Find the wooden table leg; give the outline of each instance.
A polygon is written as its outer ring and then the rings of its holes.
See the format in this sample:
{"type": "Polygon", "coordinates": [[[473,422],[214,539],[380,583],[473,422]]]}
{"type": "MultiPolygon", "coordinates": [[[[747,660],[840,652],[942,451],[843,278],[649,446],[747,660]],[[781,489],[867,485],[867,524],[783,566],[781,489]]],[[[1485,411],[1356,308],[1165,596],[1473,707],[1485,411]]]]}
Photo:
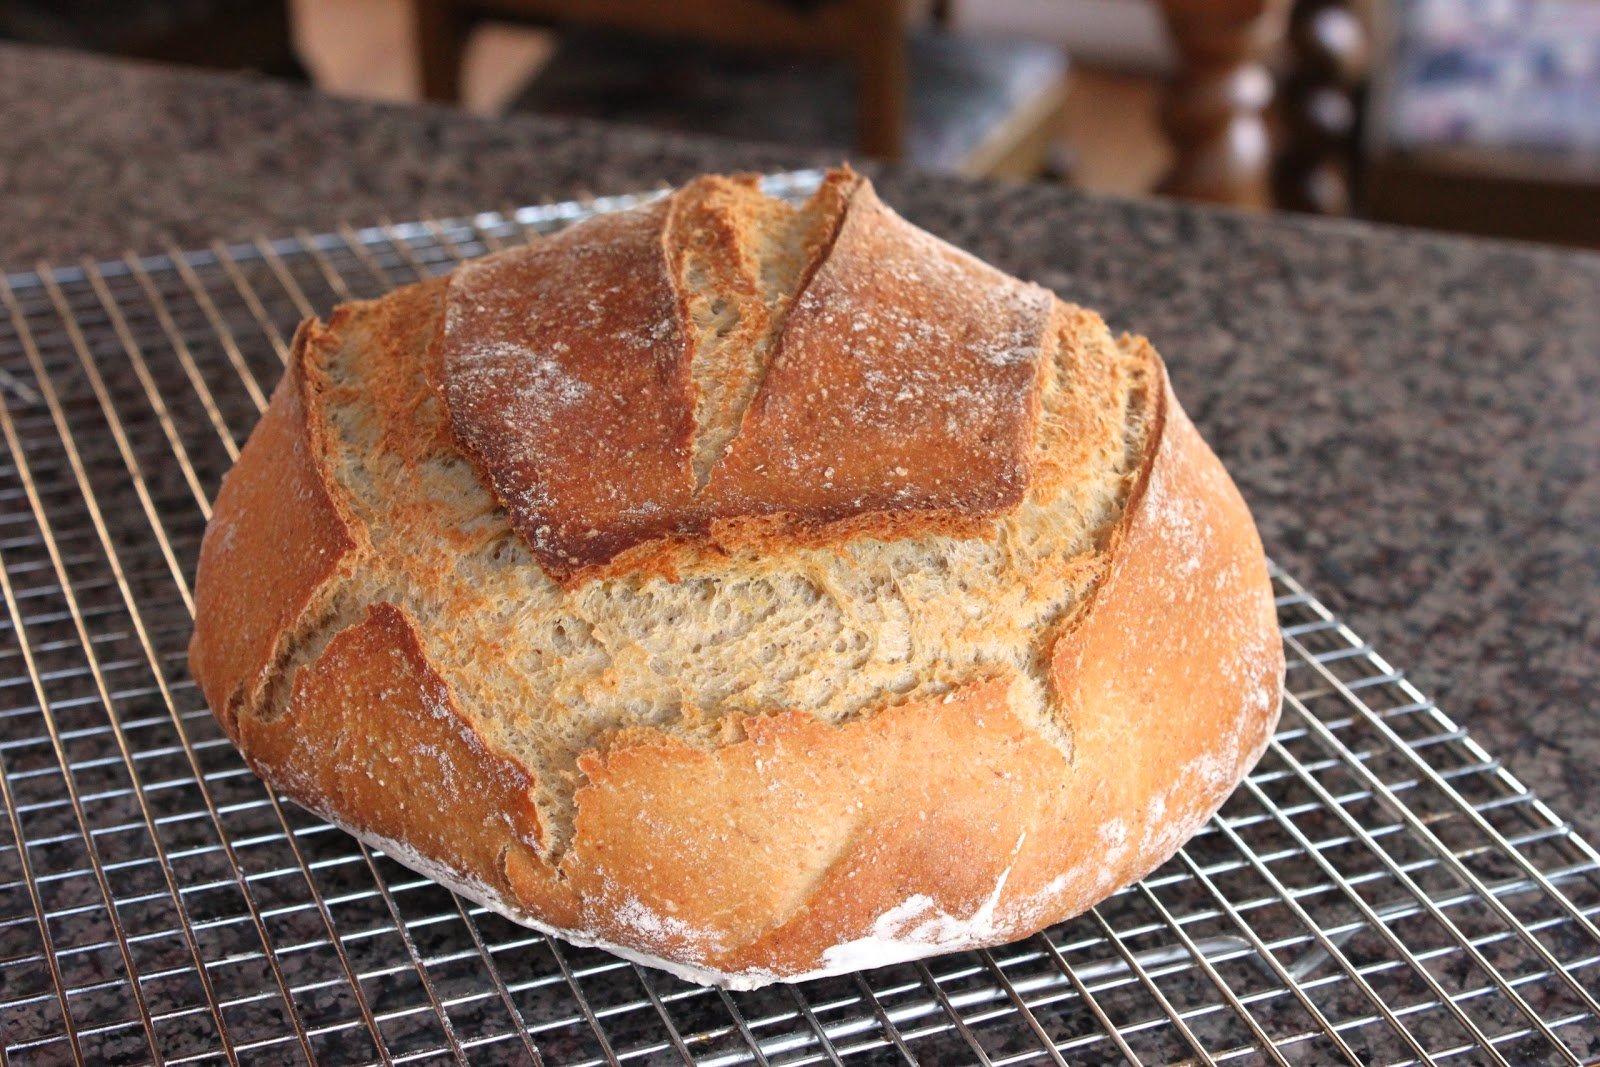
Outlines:
{"type": "Polygon", "coordinates": [[[903,155],[908,74],[904,0],[856,0],[856,71],[858,80],[857,119],[857,149],[865,155],[888,160],[898,159],[903,155]]]}
{"type": "Polygon", "coordinates": [[[1264,113],[1274,93],[1273,77],[1266,63],[1283,44],[1289,0],[1160,0],[1164,15],[1179,55],[1179,71],[1165,89],[1161,120],[1176,153],[1176,162],[1156,191],[1185,198],[1248,207],[1271,206],[1270,178],[1272,150],[1264,113]]]}
{"type": "Polygon", "coordinates": [[[413,38],[417,56],[421,90],[424,98],[435,101],[453,103],[459,102],[461,91],[461,75],[469,25],[457,0],[411,0],[413,20],[413,38]]]}

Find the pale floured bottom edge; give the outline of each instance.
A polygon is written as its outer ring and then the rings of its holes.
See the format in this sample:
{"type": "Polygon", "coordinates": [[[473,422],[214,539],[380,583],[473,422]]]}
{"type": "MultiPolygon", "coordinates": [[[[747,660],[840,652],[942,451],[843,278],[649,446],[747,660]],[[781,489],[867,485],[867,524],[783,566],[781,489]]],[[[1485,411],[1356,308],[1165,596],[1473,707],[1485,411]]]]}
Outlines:
{"type": "MultiPolygon", "coordinates": [[[[1083,872],[1067,871],[1033,899],[1002,918],[998,913],[1001,897],[1026,840],[1026,832],[1020,833],[1007,864],[988,897],[967,917],[952,916],[926,895],[916,894],[879,915],[866,936],[828,948],[822,953],[823,967],[791,975],[756,969],[727,973],[664,958],[609,942],[584,931],[561,928],[538,920],[512,904],[483,882],[457,873],[402,842],[354,827],[324,810],[314,813],[404,866],[518,924],[583,947],[601,948],[625,960],[663,970],[690,983],[733,990],[753,990],[778,982],[802,982],[902,963],[935,955],[989,946],[1023,936],[1039,927],[1028,917],[1060,908],[1048,906],[1083,872]]],[[[1225,801],[1229,789],[1192,819],[1171,825],[1166,839],[1153,850],[1162,863],[1225,801]]],[[[1235,773],[1242,777],[1263,753],[1271,734],[1266,734],[1235,773]]],[[[1097,899],[1115,886],[1097,886],[1097,899]]],[[[1217,758],[1211,755],[1198,762],[1208,765],[1217,758]]]]}
{"type": "MultiPolygon", "coordinates": [[[[899,926],[907,914],[918,912],[931,903],[926,897],[915,897],[880,917],[872,935],[828,949],[824,955],[827,966],[789,976],[756,969],[729,974],[655,956],[601,939],[585,932],[561,928],[541,921],[505,901],[498,893],[478,880],[463,877],[403,843],[376,833],[355,829],[342,820],[319,811],[316,814],[409,869],[515,923],[576,945],[602,949],[630,962],[657,968],[694,984],[740,991],[754,990],[778,982],[796,983],[881,967],[953,951],[978,947],[992,942],[976,935],[981,931],[942,930],[954,936],[934,942],[927,938],[897,939],[884,933],[899,926]]],[[[985,916],[974,916],[974,927],[987,925],[985,916]]]]}
{"type": "MultiPolygon", "coordinates": [[[[667,959],[604,940],[587,932],[557,927],[532,917],[479,880],[462,876],[400,841],[356,828],[323,810],[313,812],[402,865],[520,925],[580,946],[602,949],[628,961],[660,969],[690,983],[746,992],[779,982],[797,983],[893,965],[937,955],[991,946],[1026,936],[1041,926],[1030,920],[1043,912],[1060,912],[1058,896],[1082,876],[1082,871],[1065,872],[1036,896],[999,916],[999,902],[1027,836],[1020,834],[991,894],[968,916],[952,916],[926,895],[916,894],[879,915],[865,936],[829,947],[822,954],[823,967],[790,975],[757,969],[728,973],[667,959]]],[[[1153,851],[1158,862],[1147,865],[1151,870],[1170,857],[1222,804],[1231,788],[1189,820],[1171,825],[1165,839],[1153,851]]],[[[1269,731],[1242,765],[1241,778],[1261,757],[1271,736],[1269,731]]],[[[1095,900],[1117,887],[1108,883],[1096,886],[1095,900]]]]}

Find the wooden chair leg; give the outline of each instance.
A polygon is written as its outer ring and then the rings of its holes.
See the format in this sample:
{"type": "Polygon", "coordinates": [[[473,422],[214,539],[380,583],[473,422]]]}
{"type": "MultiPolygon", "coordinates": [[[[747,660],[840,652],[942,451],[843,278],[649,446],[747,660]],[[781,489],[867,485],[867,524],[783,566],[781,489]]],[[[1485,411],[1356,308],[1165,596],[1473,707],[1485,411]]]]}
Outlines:
{"type": "Polygon", "coordinates": [[[1351,0],[1296,0],[1290,20],[1288,65],[1281,94],[1280,112],[1284,120],[1285,144],[1276,161],[1274,179],[1277,206],[1322,214],[1348,214],[1352,204],[1351,176],[1356,159],[1360,88],[1368,73],[1368,33],[1351,0]]]}
{"type": "Polygon", "coordinates": [[[904,0],[857,0],[859,43],[856,56],[858,84],[857,119],[857,148],[865,155],[891,160],[900,158],[904,151],[904,132],[908,76],[904,0]]]}
{"type": "Polygon", "coordinates": [[[1266,62],[1282,45],[1289,0],[1161,0],[1162,9],[1180,58],[1180,71],[1165,89],[1161,120],[1176,153],[1176,161],[1157,191],[1179,197],[1249,207],[1267,207],[1270,203],[1271,142],[1264,115],[1275,88],[1266,62]]]}
{"type": "Polygon", "coordinates": [[[465,12],[456,0],[412,0],[413,34],[418,62],[421,92],[426,99],[450,103],[459,103],[461,92],[461,75],[469,25],[465,12]]]}

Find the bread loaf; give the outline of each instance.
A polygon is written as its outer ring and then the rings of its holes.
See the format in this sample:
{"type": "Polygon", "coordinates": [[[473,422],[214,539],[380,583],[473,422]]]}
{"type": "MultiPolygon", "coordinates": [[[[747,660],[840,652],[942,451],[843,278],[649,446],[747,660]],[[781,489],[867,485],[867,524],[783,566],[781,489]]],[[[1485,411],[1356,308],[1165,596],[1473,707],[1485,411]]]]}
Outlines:
{"type": "Polygon", "coordinates": [[[518,922],[709,983],[745,988],[1013,940],[1080,912],[1165,861],[1217,808],[1261,753],[1277,716],[1284,662],[1261,544],[1242,499],[1171,394],[1161,361],[1143,339],[1113,337],[1097,316],[1002,274],[899,219],[858,175],[840,170],[801,208],[763,197],[752,178],[705,177],[648,206],[603,216],[299,327],[285,379],[220,492],[201,552],[190,666],[226,733],[272,786],[403,862],[518,922]]]}

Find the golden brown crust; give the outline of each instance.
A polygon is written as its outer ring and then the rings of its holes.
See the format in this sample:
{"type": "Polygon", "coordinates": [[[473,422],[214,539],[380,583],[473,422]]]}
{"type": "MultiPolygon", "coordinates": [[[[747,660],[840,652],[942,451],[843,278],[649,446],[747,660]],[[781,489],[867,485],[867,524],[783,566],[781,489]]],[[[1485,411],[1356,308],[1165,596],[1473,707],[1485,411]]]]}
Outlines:
{"type": "Polygon", "coordinates": [[[1005,676],[972,683],[944,697],[889,707],[836,726],[797,712],[743,719],[740,741],[707,750],[648,729],[630,730],[583,758],[575,840],[557,868],[541,859],[527,771],[490,750],[459,715],[405,616],[385,604],[333,639],[315,664],[300,671],[289,712],[270,721],[242,720],[240,742],[258,770],[292,795],[350,828],[398,842],[512,912],[556,928],[746,984],[1010,940],[1072,915],[1159,865],[1214,811],[1257,758],[1275,722],[1283,664],[1260,547],[1243,503],[1162,382],[1156,365],[1153,440],[1112,543],[1107,578],[1055,643],[1051,683],[1071,708],[1072,758],[1013,713],[1005,676]]]}
{"type": "MultiPolygon", "coordinates": [[[[372,380],[372,394],[363,398],[347,395],[351,387],[326,384],[329,406],[365,399],[378,421],[376,449],[399,458],[413,471],[427,457],[454,448],[454,442],[442,420],[421,417],[420,409],[436,397],[438,371],[427,362],[429,345],[439,326],[448,278],[442,277],[402,287],[373,302],[342,305],[336,309],[325,332],[331,336],[342,335],[359,321],[365,344],[376,354],[387,355],[396,366],[407,366],[408,373],[377,374],[372,380]],[[421,363],[424,373],[410,372],[410,367],[421,363]]],[[[352,343],[346,335],[341,343],[352,343]]]]}
{"type": "Polygon", "coordinates": [[[307,806],[355,830],[401,841],[460,876],[506,894],[501,855],[513,845],[538,850],[541,833],[530,793],[531,777],[513,761],[493,754],[456,709],[446,685],[428,665],[413,624],[398,607],[382,603],[371,606],[362,619],[335,634],[317,659],[296,672],[286,711],[269,717],[246,711],[238,720],[238,743],[255,770],[307,806]]]}
{"type": "Polygon", "coordinates": [[[288,369],[234,468],[223,481],[202,544],[195,590],[196,615],[205,625],[198,626],[190,644],[190,668],[229,734],[234,734],[236,715],[260,695],[282,646],[358,546],[356,531],[328,486],[320,411],[302,369],[307,350],[325,334],[319,322],[307,321],[295,334],[288,369]]]}
{"type": "MultiPolygon", "coordinates": [[[[1158,866],[1214,812],[1259,756],[1276,721],[1284,662],[1261,548],[1243,502],[1162,381],[1156,368],[1158,430],[1111,551],[1108,577],[1055,645],[1051,682],[1071,705],[1072,758],[1013,714],[1004,677],[973,683],[943,698],[891,707],[839,726],[798,713],[743,720],[744,740],[709,751],[641,729],[585,759],[575,843],[560,872],[583,900],[583,931],[604,941],[749,981],[1008,941],[1071,916],[1158,866]]],[[[524,863],[512,873],[523,906],[539,915],[541,872],[524,863]]]]}
{"type": "MultiPolygon", "coordinates": [[[[783,315],[763,322],[774,334],[773,353],[748,405],[703,486],[693,470],[697,384],[690,373],[694,343],[682,247],[691,239],[719,278],[741,253],[749,205],[707,207],[698,186],[639,211],[598,217],[540,244],[468,265],[455,274],[435,344],[454,431],[548,574],[568,583],[618,570],[606,566],[631,551],[630,567],[693,544],[829,543],[871,530],[885,536],[969,531],[975,522],[1019,503],[1026,488],[1043,347],[1052,322],[1051,294],[1006,276],[898,219],[861,179],[844,171],[832,239],[808,249],[812,259],[783,315]]],[[[743,330],[759,312],[746,293],[743,330]]]]}
{"type": "MultiPolygon", "coordinates": [[[[356,565],[366,534],[331,485],[322,398],[333,387],[319,354],[357,313],[338,311],[326,331],[310,324],[298,338],[288,376],[220,496],[202,555],[193,669],[220,719],[261,774],[297,800],[514,917],[743,986],[1011,940],[1076,913],[1162,863],[1219,805],[1260,754],[1275,722],[1284,663],[1261,545],[1241,497],[1170,393],[1159,359],[1142,341],[1086,342],[1069,325],[1072,309],[1052,312],[1063,333],[1064,366],[1143,383],[1130,415],[1144,426],[1119,515],[1100,547],[1070,564],[1095,576],[1092,591],[1040,638],[1042,683],[1005,666],[975,672],[942,696],[881,703],[831,722],[800,706],[732,718],[715,739],[641,725],[600,736],[580,758],[571,843],[552,852],[536,808],[537,775],[480,731],[412,617],[391,603],[326,605],[339,571],[356,565]],[[1048,685],[1050,725],[1016,695],[1023,684],[1048,685]],[[276,678],[272,700],[258,699],[263,685],[276,678]]],[[[406,413],[434,399],[402,373],[379,377],[377,445],[418,475],[450,442],[407,432],[406,413]]],[[[388,297],[382,314],[362,317],[360,344],[417,351],[437,325],[445,291],[438,281],[388,297]]],[[[1071,450],[1123,437],[1123,422],[1080,398],[1055,413],[1063,445],[1030,473],[1036,482],[1058,480],[1083,467],[1071,450]]],[[[797,531],[744,517],[732,534],[792,549],[797,531]]],[[[496,660],[517,650],[474,644],[474,655],[496,660]]],[[[619,558],[649,564],[647,544],[619,558]]],[[[981,534],[982,511],[959,520],[981,534]]]]}
{"type": "Polygon", "coordinates": [[[681,326],[661,239],[671,202],[662,201],[642,211],[603,215],[552,239],[463,267],[451,280],[444,326],[436,340],[451,423],[463,449],[493,487],[518,534],[529,543],[548,572],[561,575],[610,558],[629,545],[672,534],[675,511],[687,505],[692,483],[689,477],[688,339],[681,326]],[[629,489],[654,486],[654,498],[629,489]]]}
{"type": "Polygon", "coordinates": [[[710,751],[644,732],[584,761],[589,783],[579,794],[578,837],[562,867],[586,893],[586,927],[605,940],[724,973],[799,974],[825,967],[827,950],[869,936],[878,917],[921,894],[962,918],[978,910],[1016,854],[1021,834],[1036,827],[1066,769],[1062,753],[1016,719],[1007,703],[1005,679],[973,684],[936,701],[908,704],[839,726],[822,723],[802,713],[746,719],[744,741],[710,751]]]}
{"type": "Polygon", "coordinates": [[[869,515],[988,516],[1019,503],[1026,485],[1033,433],[1035,394],[1053,300],[1044,290],[1018,282],[914,228],[884,207],[868,185],[855,190],[830,251],[788,313],[769,371],[725,457],[714,469],[705,493],[717,519],[781,515],[798,528],[815,527],[869,515]]]}

